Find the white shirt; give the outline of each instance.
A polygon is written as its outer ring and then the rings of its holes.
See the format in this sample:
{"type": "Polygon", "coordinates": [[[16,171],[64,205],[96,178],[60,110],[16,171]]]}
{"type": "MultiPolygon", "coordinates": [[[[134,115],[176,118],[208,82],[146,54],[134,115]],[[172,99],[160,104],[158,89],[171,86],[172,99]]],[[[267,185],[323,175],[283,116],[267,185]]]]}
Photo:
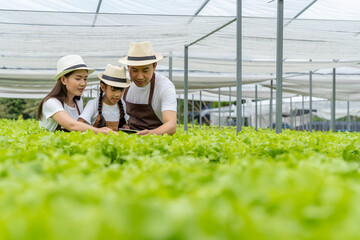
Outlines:
{"type": "MultiPolygon", "coordinates": [[[[173,83],[166,77],[158,73],[155,73],[155,86],[153,95],[152,104],[151,105],[157,117],[163,122],[162,116],[162,112],[169,110],[177,112],[177,104],[175,87],[173,83]]],[[[136,104],[148,104],[149,96],[150,92],[151,82],[149,82],[146,86],[142,87],[137,87],[134,82],[132,82],[128,91],[126,99],[128,102],[136,104]]],[[[126,107],[124,104],[125,116],[127,121],[129,117],[126,113],[126,107]]]]}
{"type": "MultiPolygon", "coordinates": [[[[79,116],[76,106],[74,107],[70,107],[65,102],[63,107],[62,103],[57,99],[55,98],[51,98],[47,100],[44,104],[43,102],[41,119],[39,121],[39,126],[45,128],[49,131],[55,131],[58,125],[58,124],[52,117],[54,114],[60,111],[64,111],[68,113],[74,120],[78,120],[79,116]]],[[[80,100],[76,100],[76,102],[79,108],[80,112],[81,113],[83,109],[83,101],[81,97],[80,100]]]]}
{"type": "MultiPolygon", "coordinates": [[[[95,122],[98,115],[98,109],[99,97],[96,98],[91,100],[90,100],[87,104],[83,112],[81,113],[80,118],[84,119],[87,122],[93,126],[95,122]]],[[[120,113],[119,109],[118,104],[112,105],[108,105],[104,102],[103,101],[102,114],[106,120],[104,121],[119,121],[120,117],[120,113]]],[[[123,106],[125,105],[123,102],[123,106]]]]}

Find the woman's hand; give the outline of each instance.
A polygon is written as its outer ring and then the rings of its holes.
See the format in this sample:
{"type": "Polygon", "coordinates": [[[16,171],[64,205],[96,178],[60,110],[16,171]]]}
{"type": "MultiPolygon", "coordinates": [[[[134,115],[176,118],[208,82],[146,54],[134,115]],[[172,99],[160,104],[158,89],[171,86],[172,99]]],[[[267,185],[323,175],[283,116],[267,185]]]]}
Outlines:
{"type": "Polygon", "coordinates": [[[129,125],[126,124],[121,127],[124,129],[130,129],[129,125]]]}
{"type": "Polygon", "coordinates": [[[98,132],[99,132],[103,133],[107,135],[111,132],[116,133],[114,134],[118,135],[118,133],[113,131],[111,128],[105,127],[101,127],[103,128],[98,128],[98,132]]]}

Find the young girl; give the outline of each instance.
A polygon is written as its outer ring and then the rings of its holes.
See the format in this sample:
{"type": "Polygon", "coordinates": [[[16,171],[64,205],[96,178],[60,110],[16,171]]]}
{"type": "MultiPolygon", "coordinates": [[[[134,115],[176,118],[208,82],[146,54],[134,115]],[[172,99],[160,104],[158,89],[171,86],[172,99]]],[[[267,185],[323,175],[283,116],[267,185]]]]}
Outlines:
{"type": "Polygon", "coordinates": [[[50,131],[60,130],[69,131],[86,131],[88,128],[96,133],[100,132],[108,134],[111,129],[107,128],[98,129],[77,121],[83,109],[83,103],[81,96],[87,84],[87,76],[95,71],[94,70],[86,66],[81,56],[75,55],[68,55],[59,59],[57,63],[57,74],[54,78],[57,82],[49,94],[40,102],[37,113],[37,117],[39,120],[39,126],[47,129],[50,131]]]}
{"type": "Polygon", "coordinates": [[[105,69],[104,73],[100,73],[98,76],[100,80],[100,93],[99,97],[89,101],[86,106],[84,110],[80,116],[78,121],[87,123],[92,125],[97,128],[106,126],[110,128],[114,131],[118,131],[118,129],[124,126],[126,122],[124,113],[123,104],[121,98],[126,87],[130,86],[130,80],[126,78],[126,71],[124,67],[119,67],[108,64],[105,69]]]}

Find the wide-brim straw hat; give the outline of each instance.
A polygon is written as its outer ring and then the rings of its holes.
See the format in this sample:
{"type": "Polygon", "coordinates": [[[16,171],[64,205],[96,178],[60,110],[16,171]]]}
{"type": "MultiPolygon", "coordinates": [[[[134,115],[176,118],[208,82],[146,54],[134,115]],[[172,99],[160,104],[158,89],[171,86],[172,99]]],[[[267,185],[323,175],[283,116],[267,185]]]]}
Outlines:
{"type": "Polygon", "coordinates": [[[74,55],[70,54],[72,55],[67,55],[59,59],[57,63],[57,73],[54,77],[55,80],[57,80],[62,76],[68,73],[73,71],[78,70],[84,69],[88,71],[88,74],[90,74],[94,72],[96,70],[87,67],[81,56],[77,55],[74,55]]]}
{"type": "Polygon", "coordinates": [[[119,62],[122,64],[132,66],[142,66],[151,64],[163,59],[163,56],[157,53],[155,53],[150,42],[148,41],[144,41],[146,42],[131,42],[129,48],[128,55],[124,57],[119,59],[119,62]]]}
{"type": "Polygon", "coordinates": [[[114,66],[110,64],[109,63],[106,67],[104,72],[103,73],[99,73],[98,76],[102,81],[108,85],[115,87],[124,88],[130,86],[131,82],[130,80],[126,78],[126,71],[125,67],[122,67],[114,66]]]}

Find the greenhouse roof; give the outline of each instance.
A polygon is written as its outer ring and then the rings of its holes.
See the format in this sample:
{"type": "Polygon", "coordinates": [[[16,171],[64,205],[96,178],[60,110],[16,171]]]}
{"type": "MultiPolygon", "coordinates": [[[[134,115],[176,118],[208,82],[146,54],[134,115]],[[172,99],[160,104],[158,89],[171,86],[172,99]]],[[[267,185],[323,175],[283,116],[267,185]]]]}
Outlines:
{"type": "MultiPolygon", "coordinates": [[[[32,96],[40,97],[50,90],[54,83],[52,77],[56,71],[56,60],[62,56],[71,53],[80,54],[88,65],[101,72],[108,63],[118,65],[118,59],[127,54],[129,42],[150,40],[155,50],[164,55],[165,59],[160,62],[159,69],[167,73],[169,54],[173,59],[174,75],[173,79],[177,89],[182,89],[183,83],[184,45],[189,44],[224,25],[228,25],[212,35],[189,47],[189,89],[213,88],[236,85],[236,23],[235,18],[236,0],[174,0],[120,1],[110,0],[96,1],[16,0],[10,1],[0,0],[0,96],[21,96],[25,90],[32,96]]],[[[338,1],[334,0],[290,0],[285,2],[284,25],[284,91],[294,92],[287,84],[298,89],[297,85],[304,87],[304,82],[309,71],[342,67],[348,67],[346,79],[343,83],[359,81],[360,47],[360,3],[355,0],[338,1]]],[[[276,39],[276,1],[260,0],[243,0],[242,36],[243,84],[251,84],[275,79],[276,39]]],[[[93,74],[89,86],[98,84],[96,74],[93,74]]],[[[303,93],[307,90],[296,92],[303,93]]]]}

